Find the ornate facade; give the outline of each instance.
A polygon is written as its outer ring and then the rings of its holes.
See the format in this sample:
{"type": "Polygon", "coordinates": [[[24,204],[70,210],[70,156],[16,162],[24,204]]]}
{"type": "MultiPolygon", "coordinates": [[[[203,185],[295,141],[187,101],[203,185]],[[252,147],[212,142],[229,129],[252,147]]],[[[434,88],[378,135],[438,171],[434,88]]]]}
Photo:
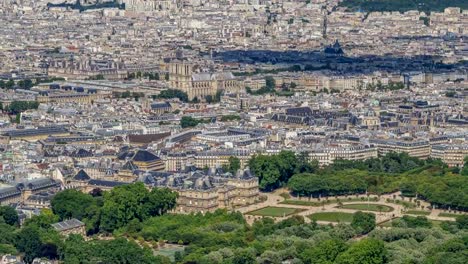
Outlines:
{"type": "Polygon", "coordinates": [[[173,62],[168,64],[169,80],[171,89],[172,88],[181,90],[187,93],[190,100],[196,98],[203,100],[207,95],[215,96],[217,92],[226,90],[233,91],[237,91],[241,85],[239,83],[235,78],[233,74],[229,72],[220,72],[212,73],[200,72],[197,66],[189,63],[181,62],[173,62]]]}

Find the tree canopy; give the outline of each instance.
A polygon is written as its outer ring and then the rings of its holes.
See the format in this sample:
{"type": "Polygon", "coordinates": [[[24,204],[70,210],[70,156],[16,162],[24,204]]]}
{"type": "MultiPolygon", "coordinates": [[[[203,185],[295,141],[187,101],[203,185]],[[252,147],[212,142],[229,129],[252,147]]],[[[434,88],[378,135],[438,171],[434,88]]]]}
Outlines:
{"type": "Polygon", "coordinates": [[[0,218],[2,218],[5,223],[11,225],[17,225],[18,223],[18,215],[16,211],[13,207],[7,206],[0,206],[0,218]]]}

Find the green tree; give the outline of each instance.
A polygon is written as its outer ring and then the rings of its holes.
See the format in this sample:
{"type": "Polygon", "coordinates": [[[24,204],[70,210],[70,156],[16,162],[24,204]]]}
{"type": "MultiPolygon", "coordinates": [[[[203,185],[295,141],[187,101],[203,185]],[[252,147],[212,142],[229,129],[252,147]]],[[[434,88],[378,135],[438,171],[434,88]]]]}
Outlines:
{"type": "Polygon", "coordinates": [[[160,92],[160,93],[158,96],[158,98],[166,99],[177,98],[181,101],[184,102],[188,102],[188,94],[183,91],[176,89],[168,89],[160,92]]]}
{"type": "Polygon", "coordinates": [[[247,248],[245,249],[238,249],[234,255],[232,259],[232,263],[235,264],[255,264],[256,262],[255,254],[255,250],[251,248],[247,248]]]}
{"type": "Polygon", "coordinates": [[[51,206],[54,213],[60,217],[60,220],[63,220],[71,218],[76,218],[82,220],[86,215],[86,210],[96,202],[92,196],[73,189],[69,189],[58,193],[59,194],[55,195],[51,202],[51,206]]]}
{"type": "Polygon", "coordinates": [[[386,252],[383,241],[372,239],[364,239],[360,241],[351,245],[350,248],[345,251],[337,257],[335,263],[340,264],[381,264],[386,262],[386,252]]]}
{"type": "Polygon", "coordinates": [[[200,122],[200,121],[196,119],[189,116],[183,116],[180,121],[180,124],[182,128],[193,127],[197,126],[200,122]]]}
{"type": "Polygon", "coordinates": [[[463,168],[460,172],[460,174],[464,176],[468,176],[468,156],[465,156],[464,160],[464,164],[463,168]]]}
{"type": "Polygon", "coordinates": [[[266,88],[270,89],[268,90],[272,90],[276,87],[276,83],[275,80],[272,76],[269,76],[265,77],[266,88]]]}
{"type": "Polygon", "coordinates": [[[102,208],[101,217],[100,229],[104,231],[111,232],[116,229],[124,226],[134,219],[137,219],[141,221],[148,217],[148,213],[142,206],[146,201],[149,193],[142,182],[115,187],[109,192],[104,193],[104,204],[102,208]]]}
{"type": "Polygon", "coordinates": [[[307,249],[302,253],[302,257],[305,261],[305,263],[316,264],[333,264],[338,255],[346,250],[347,246],[345,242],[341,240],[335,239],[330,239],[322,241],[315,246],[307,249]]]}
{"type": "Polygon", "coordinates": [[[468,215],[461,215],[456,217],[456,221],[458,228],[463,229],[468,229],[468,215]]]}
{"type": "Polygon", "coordinates": [[[6,222],[5,223],[13,226],[18,224],[18,215],[16,211],[13,207],[7,206],[0,206],[0,218],[4,218],[2,219],[6,222]]]}
{"type": "Polygon", "coordinates": [[[353,214],[353,219],[351,223],[351,226],[360,234],[366,234],[373,230],[375,228],[376,224],[376,218],[374,214],[370,213],[366,213],[359,211],[353,214]]]}
{"type": "Polygon", "coordinates": [[[176,204],[176,201],[178,197],[178,193],[171,190],[167,188],[153,188],[148,195],[148,200],[145,205],[149,215],[152,216],[160,216],[175,208],[176,204]]]}
{"type": "Polygon", "coordinates": [[[234,156],[230,156],[232,157],[229,157],[229,171],[234,174],[240,169],[241,165],[240,159],[234,156]]]}
{"type": "Polygon", "coordinates": [[[40,214],[32,217],[32,218],[26,220],[24,224],[26,226],[30,226],[43,229],[52,229],[51,224],[55,223],[59,221],[59,216],[53,214],[52,210],[48,209],[42,209],[40,214]]]}
{"type": "Polygon", "coordinates": [[[31,263],[35,258],[40,257],[42,244],[40,237],[39,232],[36,227],[24,227],[19,231],[18,236],[16,242],[16,247],[19,251],[24,253],[24,261],[27,263],[31,263]]]}
{"type": "Polygon", "coordinates": [[[0,255],[4,255],[9,254],[15,255],[17,254],[17,250],[16,249],[13,245],[7,244],[0,244],[0,255]]]}

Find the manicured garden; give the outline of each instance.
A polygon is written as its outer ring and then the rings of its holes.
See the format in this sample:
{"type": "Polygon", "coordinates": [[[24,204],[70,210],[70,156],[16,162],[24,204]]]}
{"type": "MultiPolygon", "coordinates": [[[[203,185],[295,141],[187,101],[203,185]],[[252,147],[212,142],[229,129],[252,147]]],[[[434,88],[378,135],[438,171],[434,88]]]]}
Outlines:
{"type": "Polygon", "coordinates": [[[260,216],[281,217],[287,216],[298,213],[303,211],[303,209],[292,208],[282,207],[275,207],[269,206],[263,208],[248,212],[247,214],[252,215],[260,216]]]}
{"type": "Polygon", "coordinates": [[[319,221],[336,222],[351,222],[353,218],[353,214],[351,213],[337,212],[317,212],[319,213],[315,213],[308,216],[311,220],[319,221]]]}
{"type": "Polygon", "coordinates": [[[345,209],[350,209],[366,211],[385,212],[390,212],[394,210],[394,208],[389,206],[376,204],[346,204],[338,207],[338,208],[345,209]]]}

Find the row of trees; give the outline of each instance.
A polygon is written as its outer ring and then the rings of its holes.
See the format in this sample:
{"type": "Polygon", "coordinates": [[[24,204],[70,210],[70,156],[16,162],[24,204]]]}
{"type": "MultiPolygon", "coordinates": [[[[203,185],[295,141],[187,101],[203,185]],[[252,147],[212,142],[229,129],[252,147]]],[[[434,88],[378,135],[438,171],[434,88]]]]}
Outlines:
{"type": "Polygon", "coordinates": [[[283,151],[276,155],[257,155],[251,158],[249,165],[251,169],[259,178],[259,186],[261,190],[268,191],[287,185],[294,194],[304,196],[328,196],[358,194],[367,192],[381,194],[401,191],[403,195],[412,197],[417,196],[426,200],[439,208],[449,208],[464,210],[468,210],[468,161],[467,157],[465,167],[461,170],[457,168],[448,168],[446,164],[436,159],[421,160],[410,156],[405,153],[390,153],[384,156],[361,161],[337,160],[332,164],[319,169],[317,161],[309,162],[307,153],[296,154],[288,151],[283,151]]]}
{"type": "Polygon", "coordinates": [[[21,80],[16,83],[15,82],[15,81],[11,79],[5,82],[4,80],[0,80],[0,88],[3,89],[12,89],[16,87],[20,88],[21,89],[26,89],[28,90],[34,86],[34,85],[33,81],[29,79],[21,80]]]}
{"type": "Polygon", "coordinates": [[[177,89],[167,89],[167,90],[160,91],[162,92],[157,96],[157,98],[166,99],[178,98],[180,101],[185,102],[189,102],[188,96],[187,93],[177,89]]]}
{"type": "MultiPolygon", "coordinates": [[[[380,80],[375,84],[369,84],[366,86],[366,90],[375,91],[388,91],[386,90],[392,91],[405,89],[405,87],[404,83],[400,82],[390,82],[386,85],[383,85],[381,81],[380,80]]],[[[359,87],[358,87],[359,90],[363,89],[359,87]]]]}
{"type": "Polygon", "coordinates": [[[144,97],[144,93],[138,92],[134,92],[126,91],[115,95],[120,98],[134,98],[136,102],[137,100],[138,102],[139,98],[144,97]]]}
{"type": "Polygon", "coordinates": [[[190,116],[183,116],[180,121],[180,124],[182,128],[194,127],[198,125],[198,124],[205,123],[209,123],[210,121],[211,120],[203,119],[197,119],[190,116]]]}
{"type": "Polygon", "coordinates": [[[412,10],[417,10],[428,13],[435,11],[439,12],[443,10],[448,7],[459,7],[462,9],[468,9],[468,4],[463,0],[453,0],[449,1],[431,0],[376,0],[372,1],[366,0],[345,0],[340,3],[339,6],[345,7],[351,10],[360,10],[368,12],[376,12],[395,11],[404,12],[412,10]]]}
{"type": "Polygon", "coordinates": [[[12,101],[8,107],[3,107],[3,104],[0,103],[0,110],[3,110],[11,113],[12,114],[18,114],[27,110],[32,109],[37,109],[39,106],[39,102],[35,101],[12,101]]]}
{"type": "Polygon", "coordinates": [[[13,89],[17,88],[29,90],[30,89],[35,85],[39,84],[40,83],[47,83],[55,81],[63,81],[64,79],[65,78],[55,77],[49,77],[51,78],[43,79],[37,79],[34,83],[33,80],[29,79],[20,80],[16,82],[12,79],[6,80],[8,81],[2,80],[0,80],[0,88],[3,89],[13,89]]]}

